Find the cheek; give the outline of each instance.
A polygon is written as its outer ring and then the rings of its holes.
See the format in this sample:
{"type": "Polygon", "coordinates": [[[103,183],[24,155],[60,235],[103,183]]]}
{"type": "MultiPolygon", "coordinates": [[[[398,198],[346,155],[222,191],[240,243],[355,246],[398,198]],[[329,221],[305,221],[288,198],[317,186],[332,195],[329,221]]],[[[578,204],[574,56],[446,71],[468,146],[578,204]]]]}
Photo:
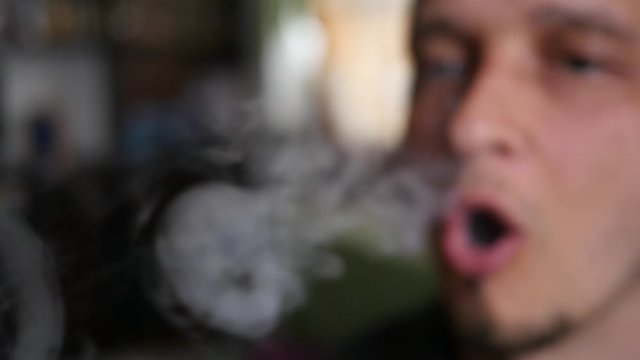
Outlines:
{"type": "Polygon", "coordinates": [[[587,108],[580,112],[557,117],[546,122],[538,130],[537,142],[539,159],[553,193],[549,195],[558,199],[560,203],[579,209],[590,210],[612,203],[625,202],[629,196],[637,197],[640,181],[640,166],[636,166],[636,160],[640,152],[640,113],[638,109],[620,106],[609,106],[604,109],[587,108]]]}
{"type": "Polygon", "coordinates": [[[564,255],[563,266],[566,277],[574,280],[569,287],[576,302],[586,303],[607,295],[626,278],[640,260],[640,167],[636,160],[640,150],[640,118],[637,111],[619,106],[617,111],[593,111],[567,117],[573,121],[558,119],[551,125],[547,126],[539,143],[541,158],[551,190],[547,198],[553,217],[552,231],[554,244],[547,244],[564,255]]]}

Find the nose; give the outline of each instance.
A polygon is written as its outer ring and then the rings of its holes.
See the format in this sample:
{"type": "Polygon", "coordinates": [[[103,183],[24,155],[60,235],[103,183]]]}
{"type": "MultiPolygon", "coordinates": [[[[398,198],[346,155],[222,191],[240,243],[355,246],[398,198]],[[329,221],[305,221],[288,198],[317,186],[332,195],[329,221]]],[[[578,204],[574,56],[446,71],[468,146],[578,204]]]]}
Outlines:
{"type": "Polygon", "coordinates": [[[507,159],[518,155],[522,146],[522,118],[527,117],[526,96],[523,82],[519,80],[518,73],[510,70],[509,65],[501,62],[488,63],[476,73],[474,79],[460,101],[456,110],[452,115],[448,132],[450,146],[456,156],[465,160],[489,157],[507,159]]]}

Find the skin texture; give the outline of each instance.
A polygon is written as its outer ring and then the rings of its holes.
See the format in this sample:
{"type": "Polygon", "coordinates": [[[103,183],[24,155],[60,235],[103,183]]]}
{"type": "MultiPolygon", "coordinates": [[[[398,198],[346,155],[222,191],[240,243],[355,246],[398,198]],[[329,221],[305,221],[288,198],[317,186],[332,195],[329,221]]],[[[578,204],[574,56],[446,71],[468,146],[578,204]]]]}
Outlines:
{"type": "Polygon", "coordinates": [[[422,0],[417,7],[413,43],[417,76],[407,149],[426,163],[435,159],[454,162],[458,167],[453,193],[481,193],[499,204],[518,227],[524,241],[519,251],[495,271],[473,278],[462,276],[443,261],[443,282],[453,318],[471,352],[504,355],[541,354],[553,358],[552,348],[566,360],[590,347],[574,345],[589,338],[595,352],[609,347],[594,345],[602,338],[640,327],[640,318],[625,314],[640,314],[638,301],[627,301],[638,294],[640,256],[640,4],[636,0],[422,0]],[[602,324],[608,331],[596,330],[602,324]]]}

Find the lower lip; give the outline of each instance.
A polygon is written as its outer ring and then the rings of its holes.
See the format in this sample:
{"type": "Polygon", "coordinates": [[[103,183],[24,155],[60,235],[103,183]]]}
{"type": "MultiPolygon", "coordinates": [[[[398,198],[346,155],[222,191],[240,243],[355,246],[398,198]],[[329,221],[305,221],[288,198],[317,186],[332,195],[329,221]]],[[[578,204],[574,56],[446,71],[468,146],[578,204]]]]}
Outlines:
{"type": "Polygon", "coordinates": [[[447,218],[445,225],[441,246],[441,250],[447,265],[460,275],[465,277],[476,278],[484,277],[493,273],[497,272],[506,266],[515,255],[523,243],[523,239],[521,235],[516,232],[512,232],[502,237],[490,246],[484,247],[473,244],[468,235],[465,212],[460,209],[453,211],[447,218]]]}

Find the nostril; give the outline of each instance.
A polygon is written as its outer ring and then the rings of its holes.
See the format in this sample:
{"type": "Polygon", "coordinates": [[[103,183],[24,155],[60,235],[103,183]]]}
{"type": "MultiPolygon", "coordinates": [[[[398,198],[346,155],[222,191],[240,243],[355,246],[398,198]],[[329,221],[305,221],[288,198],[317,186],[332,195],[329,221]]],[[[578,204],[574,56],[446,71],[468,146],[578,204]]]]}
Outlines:
{"type": "Polygon", "coordinates": [[[495,154],[500,156],[503,157],[509,157],[512,155],[512,151],[510,147],[506,144],[502,142],[498,142],[500,143],[494,143],[492,147],[495,154]]]}

